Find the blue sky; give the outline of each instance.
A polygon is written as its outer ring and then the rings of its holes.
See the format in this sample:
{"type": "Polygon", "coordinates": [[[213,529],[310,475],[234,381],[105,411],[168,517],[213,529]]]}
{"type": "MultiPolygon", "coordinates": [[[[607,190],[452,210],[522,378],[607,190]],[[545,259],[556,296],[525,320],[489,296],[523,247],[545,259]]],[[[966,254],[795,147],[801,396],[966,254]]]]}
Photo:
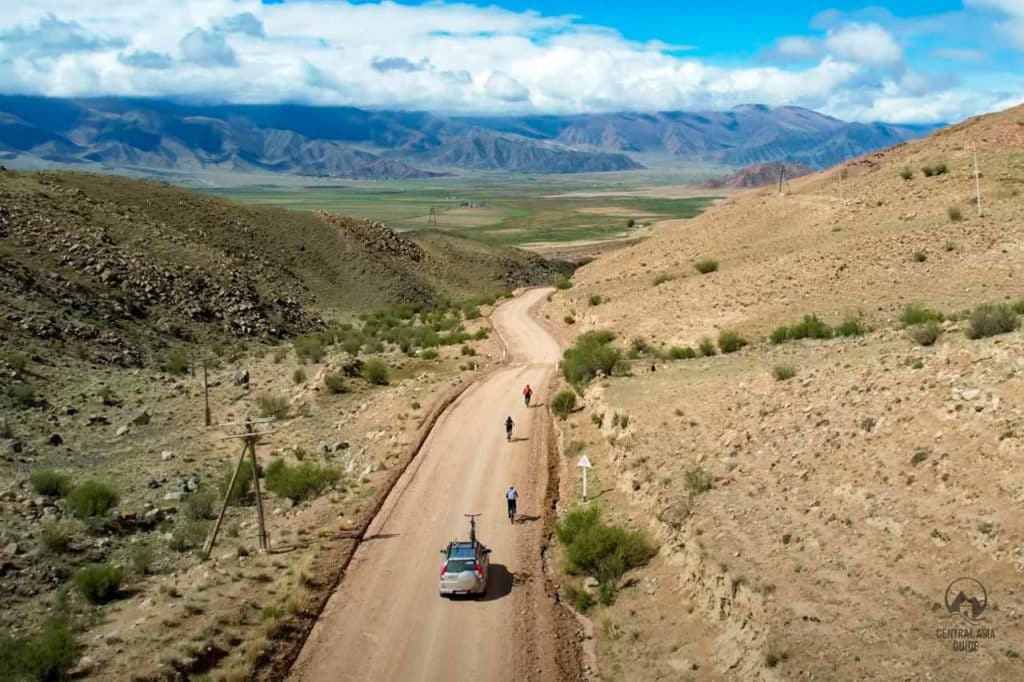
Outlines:
{"type": "Polygon", "coordinates": [[[495,2],[380,2],[332,0],[135,0],[131,3],[85,3],[80,0],[34,0],[0,12],[0,92],[65,96],[124,95],[235,102],[297,102],[466,113],[563,113],[626,110],[719,109],[750,102],[802,105],[850,120],[908,122],[952,121],[1021,102],[1024,89],[1024,0],[955,0],[868,2],[655,2],[560,2],[556,0],[499,0],[495,2]]]}

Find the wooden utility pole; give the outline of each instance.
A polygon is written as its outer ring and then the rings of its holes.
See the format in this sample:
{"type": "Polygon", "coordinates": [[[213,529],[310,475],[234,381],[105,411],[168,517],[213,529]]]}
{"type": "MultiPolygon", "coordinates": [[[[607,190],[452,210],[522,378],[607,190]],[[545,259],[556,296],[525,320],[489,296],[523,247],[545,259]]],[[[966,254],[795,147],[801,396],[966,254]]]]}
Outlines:
{"type": "Polygon", "coordinates": [[[261,437],[271,434],[273,430],[259,432],[254,428],[258,424],[274,422],[273,418],[254,420],[250,418],[244,424],[245,432],[221,437],[225,439],[243,439],[243,447],[230,481],[219,513],[212,532],[204,545],[203,552],[204,558],[209,556],[214,546],[240,472],[245,463],[247,456],[251,465],[253,474],[253,486],[256,498],[259,540],[260,551],[265,553],[268,549],[268,539],[266,529],[255,449],[257,443],[261,437]]]}
{"type": "Polygon", "coordinates": [[[976,187],[976,191],[977,213],[978,217],[982,217],[982,201],[980,187],[980,176],[976,146],[972,145],[974,164],[974,174],[976,187]]]}
{"type": "Polygon", "coordinates": [[[204,422],[207,427],[211,426],[212,421],[211,418],[211,413],[209,401],[209,390],[207,364],[207,359],[204,353],[203,362],[203,376],[204,398],[205,403],[204,422]]]}

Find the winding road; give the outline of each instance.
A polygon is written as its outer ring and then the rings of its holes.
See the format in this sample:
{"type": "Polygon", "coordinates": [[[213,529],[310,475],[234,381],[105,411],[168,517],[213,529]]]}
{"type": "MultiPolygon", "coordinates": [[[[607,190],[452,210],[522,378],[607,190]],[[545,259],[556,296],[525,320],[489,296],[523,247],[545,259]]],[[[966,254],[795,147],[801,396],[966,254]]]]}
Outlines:
{"type": "Polygon", "coordinates": [[[559,345],[532,316],[550,289],[532,289],[497,308],[491,319],[508,352],[508,363],[471,386],[440,417],[421,450],[392,491],[355,554],[342,581],[325,608],[292,669],[289,679],[325,681],[484,680],[556,680],[564,676],[555,664],[557,639],[553,601],[545,595],[540,555],[544,496],[548,481],[546,391],[560,355],[559,345]],[[440,551],[450,540],[467,536],[468,526],[464,513],[480,513],[477,536],[492,549],[488,594],[479,599],[443,599],[438,594],[440,551]],[[521,522],[512,526],[506,517],[504,493],[510,484],[519,489],[521,522]],[[510,414],[516,423],[514,443],[506,443],[502,422],[510,414]],[[527,383],[534,387],[534,408],[525,408],[520,391],[527,383]]]}

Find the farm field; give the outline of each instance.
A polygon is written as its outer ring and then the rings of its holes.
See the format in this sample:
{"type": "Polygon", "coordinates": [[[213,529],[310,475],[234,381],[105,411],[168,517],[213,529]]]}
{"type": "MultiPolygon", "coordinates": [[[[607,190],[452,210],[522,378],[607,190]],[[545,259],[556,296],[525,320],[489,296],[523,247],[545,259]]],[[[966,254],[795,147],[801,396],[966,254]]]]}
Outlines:
{"type": "Polygon", "coordinates": [[[630,236],[630,221],[643,226],[659,220],[689,218],[699,214],[719,197],[716,192],[678,192],[679,185],[692,183],[698,178],[692,174],[613,173],[564,177],[481,174],[461,177],[384,182],[320,181],[304,178],[246,184],[237,182],[199,188],[207,192],[246,203],[270,205],[293,209],[320,209],[336,214],[379,220],[399,231],[432,229],[430,214],[432,207],[436,217],[436,228],[496,245],[515,245],[602,241],[630,236]]]}

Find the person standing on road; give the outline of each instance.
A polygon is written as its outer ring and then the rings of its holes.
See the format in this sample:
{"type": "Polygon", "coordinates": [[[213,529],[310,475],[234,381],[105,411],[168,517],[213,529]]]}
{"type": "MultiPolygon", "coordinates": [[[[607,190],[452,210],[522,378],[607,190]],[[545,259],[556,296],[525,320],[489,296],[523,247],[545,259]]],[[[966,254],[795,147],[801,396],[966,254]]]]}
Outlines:
{"type": "Polygon", "coordinates": [[[506,493],[506,497],[508,510],[508,515],[511,523],[515,523],[515,518],[517,511],[517,505],[518,493],[513,486],[510,486],[506,493]]]}
{"type": "Polygon", "coordinates": [[[529,384],[524,387],[523,392],[524,399],[526,407],[529,409],[533,391],[529,384]]]}
{"type": "Polygon", "coordinates": [[[508,416],[505,421],[506,438],[509,443],[512,439],[512,432],[514,425],[514,423],[511,417],[512,416],[508,416]]]}

